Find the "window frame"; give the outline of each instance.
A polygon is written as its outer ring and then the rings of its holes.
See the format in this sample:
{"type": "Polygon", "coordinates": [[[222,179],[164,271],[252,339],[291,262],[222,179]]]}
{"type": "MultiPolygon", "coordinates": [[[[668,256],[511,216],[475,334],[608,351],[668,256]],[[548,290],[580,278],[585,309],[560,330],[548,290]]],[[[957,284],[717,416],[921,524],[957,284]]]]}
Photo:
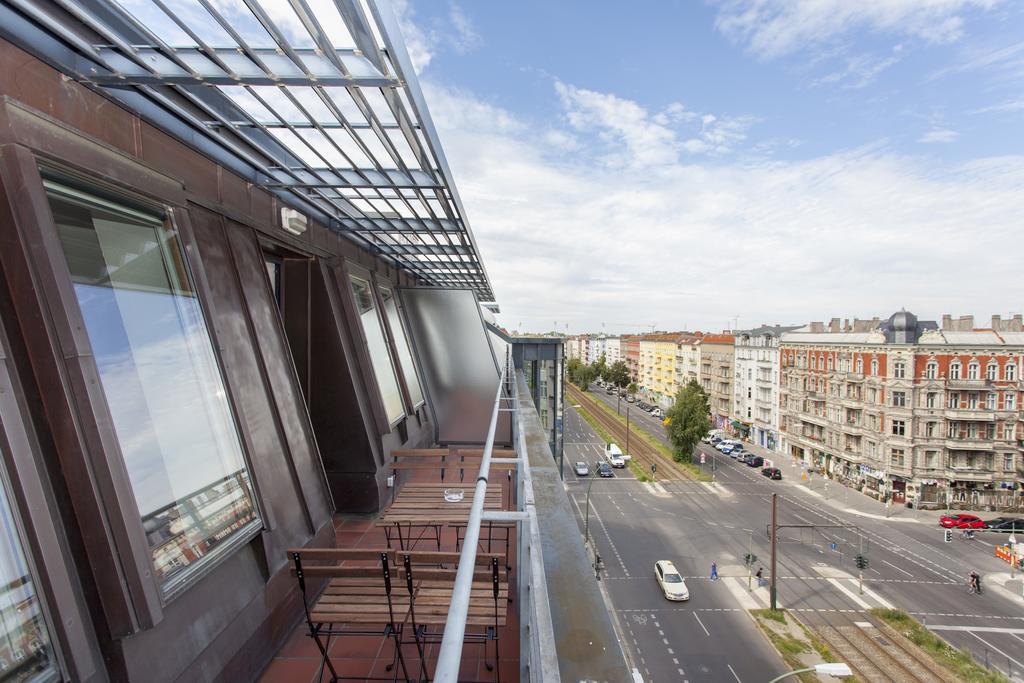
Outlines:
{"type": "Polygon", "coordinates": [[[339,288],[349,328],[355,336],[355,356],[362,374],[365,379],[367,394],[370,398],[371,407],[380,435],[388,434],[395,431],[400,424],[409,418],[408,402],[400,371],[396,362],[397,355],[385,325],[383,306],[377,290],[375,273],[360,264],[345,260],[339,263],[337,274],[339,288]],[[377,318],[385,343],[391,369],[394,374],[402,406],[402,414],[393,420],[389,418],[383,395],[369,351],[369,345],[352,288],[353,278],[367,282],[373,299],[377,318]]]}
{"type": "MultiPolygon", "coordinates": [[[[194,268],[193,261],[199,261],[186,209],[172,206],[157,199],[140,196],[132,191],[112,188],[102,181],[82,174],[72,173],[54,164],[44,163],[47,173],[60,174],[56,182],[84,195],[91,195],[120,209],[143,208],[156,214],[163,213],[164,219],[177,239],[182,266],[194,293],[206,331],[217,374],[225,393],[227,409],[247,475],[255,518],[204,558],[196,567],[185,571],[182,575],[162,582],[158,579],[151,548],[144,537],[144,545],[149,556],[150,580],[156,585],[161,607],[168,605],[211,572],[218,565],[261,534],[268,526],[265,508],[260,498],[250,449],[243,432],[240,414],[229,385],[210,313],[210,297],[199,280],[201,269],[194,268]]],[[[128,513],[124,503],[130,502],[142,523],[118,437],[115,431],[113,441],[116,451],[107,455],[120,461],[112,465],[121,471],[129,488],[116,492],[126,500],[120,507],[128,513]]],[[[99,379],[98,367],[91,351],[92,343],[85,331],[84,318],[80,306],[74,313],[77,324],[82,325],[84,339],[90,352],[90,360],[99,379]]],[[[99,391],[104,398],[99,417],[114,425],[101,380],[97,379],[99,391]]],[[[65,259],[57,277],[66,277],[73,290],[69,268],[65,259]]],[[[58,232],[51,211],[50,222],[44,229],[58,232]]],[[[61,245],[59,258],[66,259],[61,245]]],[[[44,183],[44,195],[49,197],[44,183]]]]}
{"type": "Polygon", "coordinates": [[[385,279],[374,278],[373,283],[374,292],[380,307],[381,317],[397,374],[399,385],[407,415],[414,413],[425,404],[427,396],[424,382],[418,366],[416,351],[411,336],[406,328],[400,299],[397,286],[385,279]],[[419,384],[421,399],[417,402],[413,400],[400,359],[398,352],[396,337],[387,313],[382,289],[389,290],[396,309],[396,316],[408,349],[412,368],[412,373],[419,384]]]}
{"type": "Polygon", "coordinates": [[[210,314],[210,292],[193,232],[184,188],[179,182],[127,156],[109,150],[68,128],[63,136],[52,136],[53,126],[63,127],[30,111],[19,115],[32,118],[14,137],[24,136],[25,144],[0,149],[4,184],[22,190],[10,230],[17,245],[9,259],[36,291],[15,293],[15,309],[44,313],[25,334],[38,346],[40,381],[61,387],[43,395],[50,422],[69,425],[56,438],[55,447],[83,537],[86,555],[96,577],[96,588],[112,637],[124,637],[156,627],[164,618],[164,608],[273,526],[271,512],[264,503],[248,437],[241,425],[236,389],[226,375],[215,323],[210,314]],[[182,257],[193,283],[249,478],[255,511],[262,523],[249,530],[168,593],[164,592],[156,575],[151,552],[110,415],[66,259],[43,182],[43,168],[60,176],[62,181],[100,197],[109,196],[126,207],[145,206],[168,216],[178,237],[182,257]]]}

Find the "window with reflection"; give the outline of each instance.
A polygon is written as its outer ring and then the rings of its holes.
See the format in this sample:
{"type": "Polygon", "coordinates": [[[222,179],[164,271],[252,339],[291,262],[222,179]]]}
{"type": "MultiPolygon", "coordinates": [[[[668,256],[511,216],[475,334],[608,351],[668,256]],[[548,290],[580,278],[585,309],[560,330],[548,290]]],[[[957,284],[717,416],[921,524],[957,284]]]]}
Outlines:
{"type": "Polygon", "coordinates": [[[166,216],[113,202],[56,182],[46,181],[46,190],[134,496],[150,548],[156,577],[166,595],[178,588],[208,561],[249,538],[260,526],[248,472],[223,381],[178,234],[166,216]]]}
{"type": "Polygon", "coordinates": [[[24,550],[21,534],[4,487],[0,485],[0,541],[4,545],[0,550],[0,683],[40,682],[58,680],[58,671],[42,612],[42,608],[24,550]]]}
{"type": "Polygon", "coordinates": [[[401,321],[396,298],[390,288],[381,286],[379,289],[385,312],[392,335],[401,370],[403,374],[413,407],[417,407],[423,403],[423,393],[417,376],[410,345],[401,321]]]}
{"type": "Polygon", "coordinates": [[[371,362],[389,423],[394,423],[405,414],[405,411],[395,371],[388,348],[382,324],[369,281],[352,275],[350,281],[360,320],[367,341],[371,362]]]}

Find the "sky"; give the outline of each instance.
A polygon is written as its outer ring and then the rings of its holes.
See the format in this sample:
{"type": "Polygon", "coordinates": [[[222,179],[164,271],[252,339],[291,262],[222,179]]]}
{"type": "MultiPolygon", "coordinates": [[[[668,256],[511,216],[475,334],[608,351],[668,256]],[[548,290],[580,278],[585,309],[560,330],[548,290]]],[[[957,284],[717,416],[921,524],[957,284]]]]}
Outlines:
{"type": "Polygon", "coordinates": [[[1024,309],[1021,250],[1024,233],[1024,3],[1020,0],[713,0],[610,2],[443,0],[395,0],[396,11],[500,307],[499,323],[514,330],[623,333],[650,330],[717,330],[850,317],[884,317],[904,307],[924,319],[973,313],[980,322],[1024,309]]]}

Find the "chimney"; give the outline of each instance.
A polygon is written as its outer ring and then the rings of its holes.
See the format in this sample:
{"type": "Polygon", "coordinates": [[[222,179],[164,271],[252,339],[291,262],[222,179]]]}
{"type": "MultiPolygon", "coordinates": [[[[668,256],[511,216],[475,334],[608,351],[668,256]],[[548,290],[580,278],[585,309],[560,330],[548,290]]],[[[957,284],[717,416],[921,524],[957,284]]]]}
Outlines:
{"type": "Polygon", "coordinates": [[[837,318],[832,318],[829,323],[829,332],[836,333],[840,331],[839,324],[841,319],[837,318]]]}
{"type": "Polygon", "coordinates": [[[821,333],[825,331],[824,323],[819,321],[814,321],[809,324],[810,332],[815,333],[821,333]]]}
{"type": "Polygon", "coordinates": [[[852,329],[850,324],[850,320],[848,319],[844,319],[843,326],[843,330],[844,332],[848,332],[852,329]]]}
{"type": "Polygon", "coordinates": [[[997,331],[1001,329],[1001,324],[1002,320],[1000,315],[996,314],[991,317],[991,330],[997,331]]]}
{"type": "Polygon", "coordinates": [[[941,330],[951,330],[952,317],[950,314],[943,314],[941,321],[941,330]]]}

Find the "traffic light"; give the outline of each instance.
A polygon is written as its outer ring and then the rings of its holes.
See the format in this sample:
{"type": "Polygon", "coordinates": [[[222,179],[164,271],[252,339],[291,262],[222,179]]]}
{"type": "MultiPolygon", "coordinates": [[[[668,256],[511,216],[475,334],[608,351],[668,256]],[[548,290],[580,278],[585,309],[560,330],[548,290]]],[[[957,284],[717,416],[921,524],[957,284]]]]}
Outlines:
{"type": "Polygon", "coordinates": [[[858,554],[855,559],[855,562],[858,569],[862,570],[868,568],[869,564],[868,558],[862,554],[858,554]]]}
{"type": "Polygon", "coordinates": [[[757,561],[757,557],[755,554],[747,553],[744,558],[745,563],[749,568],[757,561]]]}
{"type": "Polygon", "coordinates": [[[944,542],[951,543],[953,538],[953,534],[952,529],[944,529],[944,542]]]}

